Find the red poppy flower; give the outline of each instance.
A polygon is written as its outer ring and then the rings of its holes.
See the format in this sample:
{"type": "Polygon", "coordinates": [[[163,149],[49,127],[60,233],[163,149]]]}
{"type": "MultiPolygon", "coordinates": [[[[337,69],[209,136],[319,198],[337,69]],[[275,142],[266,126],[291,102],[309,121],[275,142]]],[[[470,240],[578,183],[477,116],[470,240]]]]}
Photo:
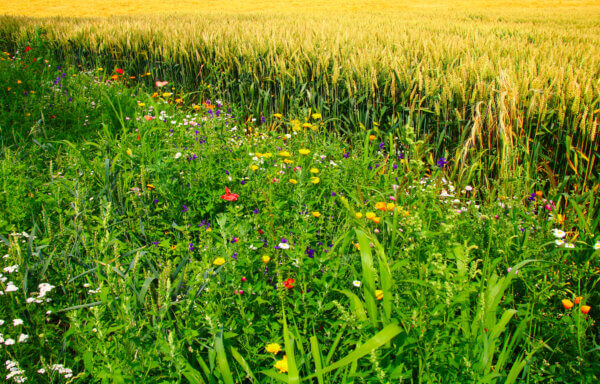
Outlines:
{"type": "Polygon", "coordinates": [[[147,116],[144,116],[145,120],[150,121],[154,119],[154,117],[149,115],[145,115],[147,116]]]}
{"type": "Polygon", "coordinates": [[[225,187],[225,194],[221,196],[220,196],[223,200],[230,201],[235,201],[237,200],[239,196],[238,194],[234,194],[230,192],[229,188],[225,187]]]}
{"type": "Polygon", "coordinates": [[[25,48],[25,52],[28,52],[32,50],[32,49],[29,45],[25,48]]]}
{"type": "Polygon", "coordinates": [[[117,73],[121,75],[124,73],[123,69],[119,68],[118,68],[114,71],[117,73]]]}
{"type": "Polygon", "coordinates": [[[258,231],[261,235],[264,234],[264,231],[261,229],[258,230],[258,231]]]}
{"type": "Polygon", "coordinates": [[[291,289],[295,286],[293,285],[295,281],[296,280],[289,278],[285,281],[284,280],[284,285],[287,289],[291,289]]]}

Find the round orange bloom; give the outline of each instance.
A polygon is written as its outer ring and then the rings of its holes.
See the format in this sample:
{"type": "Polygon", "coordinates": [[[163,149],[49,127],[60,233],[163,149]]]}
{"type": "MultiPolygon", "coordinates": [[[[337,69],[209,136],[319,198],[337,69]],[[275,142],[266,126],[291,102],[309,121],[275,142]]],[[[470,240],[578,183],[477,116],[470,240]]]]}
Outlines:
{"type": "Polygon", "coordinates": [[[591,308],[591,307],[586,305],[581,307],[581,312],[584,314],[588,314],[591,308]]]}
{"type": "Polygon", "coordinates": [[[372,141],[376,139],[376,136],[374,135],[370,135],[369,138],[370,141],[372,141]]]}
{"type": "Polygon", "coordinates": [[[579,302],[584,298],[582,297],[577,297],[574,299],[574,303],[577,304],[581,303],[579,302]]]}
{"type": "Polygon", "coordinates": [[[379,210],[386,211],[387,207],[386,209],[386,203],[384,202],[378,202],[375,204],[375,208],[379,210]]]}
{"type": "Polygon", "coordinates": [[[569,309],[573,307],[574,306],[573,302],[567,299],[562,300],[562,302],[565,309],[569,309]]]}
{"type": "Polygon", "coordinates": [[[541,191],[536,191],[536,193],[535,193],[538,198],[541,198],[543,194],[543,192],[541,191]]]}
{"type": "Polygon", "coordinates": [[[379,217],[375,217],[371,220],[375,223],[378,224],[380,222],[381,218],[379,217]]]}

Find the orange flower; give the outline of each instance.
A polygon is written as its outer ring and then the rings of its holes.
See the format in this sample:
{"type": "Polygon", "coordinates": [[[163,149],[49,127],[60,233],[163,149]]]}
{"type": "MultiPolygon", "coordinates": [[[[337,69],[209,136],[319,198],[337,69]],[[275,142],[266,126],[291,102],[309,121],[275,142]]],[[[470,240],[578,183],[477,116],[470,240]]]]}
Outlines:
{"type": "Polygon", "coordinates": [[[295,281],[296,280],[289,278],[285,281],[284,280],[284,285],[287,289],[291,289],[295,286],[293,285],[295,281]]]}
{"type": "Polygon", "coordinates": [[[379,210],[386,211],[387,207],[386,209],[386,203],[384,202],[378,202],[375,204],[375,208],[379,210]]]}
{"type": "Polygon", "coordinates": [[[379,217],[375,217],[371,220],[375,223],[378,224],[380,222],[381,218],[379,217]]]}
{"type": "Polygon", "coordinates": [[[581,307],[581,312],[584,314],[588,314],[591,308],[591,307],[586,305],[581,307]]]}
{"type": "Polygon", "coordinates": [[[562,300],[562,302],[565,309],[569,309],[573,307],[574,306],[573,302],[567,299],[562,300]]]}
{"type": "Polygon", "coordinates": [[[575,305],[576,304],[579,304],[582,299],[583,301],[583,297],[576,297],[574,300],[575,305]]]}
{"type": "Polygon", "coordinates": [[[535,193],[538,198],[541,198],[543,194],[543,193],[542,191],[536,191],[535,193]]]}
{"type": "Polygon", "coordinates": [[[372,141],[376,139],[376,136],[374,135],[370,135],[369,138],[370,141],[372,141]]]}

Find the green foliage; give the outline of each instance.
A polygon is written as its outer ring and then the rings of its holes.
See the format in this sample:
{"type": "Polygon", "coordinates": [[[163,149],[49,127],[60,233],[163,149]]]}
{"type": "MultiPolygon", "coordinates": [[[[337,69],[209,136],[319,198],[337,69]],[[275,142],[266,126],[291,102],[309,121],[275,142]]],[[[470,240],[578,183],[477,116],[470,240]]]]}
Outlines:
{"type": "Polygon", "coordinates": [[[308,109],[296,118],[270,116],[265,122],[240,119],[237,108],[206,100],[196,109],[175,100],[178,95],[150,97],[146,89],[129,79],[82,71],[72,67],[57,70],[52,60],[40,67],[27,67],[25,53],[0,62],[0,87],[7,102],[1,109],[2,135],[0,162],[0,247],[2,271],[0,305],[1,358],[17,362],[31,382],[112,382],[179,383],[289,382],[345,383],[430,382],[594,382],[598,380],[598,296],[600,242],[595,194],[535,193],[536,183],[519,179],[524,166],[509,172],[515,179],[500,185],[473,185],[454,168],[455,158],[447,166],[435,157],[435,145],[419,137],[410,121],[398,127],[399,136],[374,130],[343,134],[327,130],[327,117],[308,109]],[[19,80],[36,90],[34,94],[12,91],[19,80]],[[284,346],[274,355],[264,349],[272,342],[284,346]],[[560,301],[579,297],[577,304],[566,310],[560,301]],[[32,117],[54,115],[31,128],[32,117]],[[54,81],[61,76],[59,92],[54,81]]]}

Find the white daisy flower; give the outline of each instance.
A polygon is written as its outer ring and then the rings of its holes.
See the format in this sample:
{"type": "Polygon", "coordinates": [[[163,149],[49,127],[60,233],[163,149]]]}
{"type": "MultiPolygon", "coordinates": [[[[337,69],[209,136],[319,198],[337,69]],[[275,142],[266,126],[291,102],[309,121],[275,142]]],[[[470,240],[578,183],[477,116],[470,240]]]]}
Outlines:
{"type": "Polygon", "coordinates": [[[357,288],[361,286],[361,282],[358,280],[354,280],[353,283],[354,286],[357,287],[357,288]]]}
{"type": "Polygon", "coordinates": [[[553,229],[553,232],[552,230],[554,237],[555,237],[559,239],[563,239],[566,235],[567,234],[563,231],[559,229],[553,229]]]}

